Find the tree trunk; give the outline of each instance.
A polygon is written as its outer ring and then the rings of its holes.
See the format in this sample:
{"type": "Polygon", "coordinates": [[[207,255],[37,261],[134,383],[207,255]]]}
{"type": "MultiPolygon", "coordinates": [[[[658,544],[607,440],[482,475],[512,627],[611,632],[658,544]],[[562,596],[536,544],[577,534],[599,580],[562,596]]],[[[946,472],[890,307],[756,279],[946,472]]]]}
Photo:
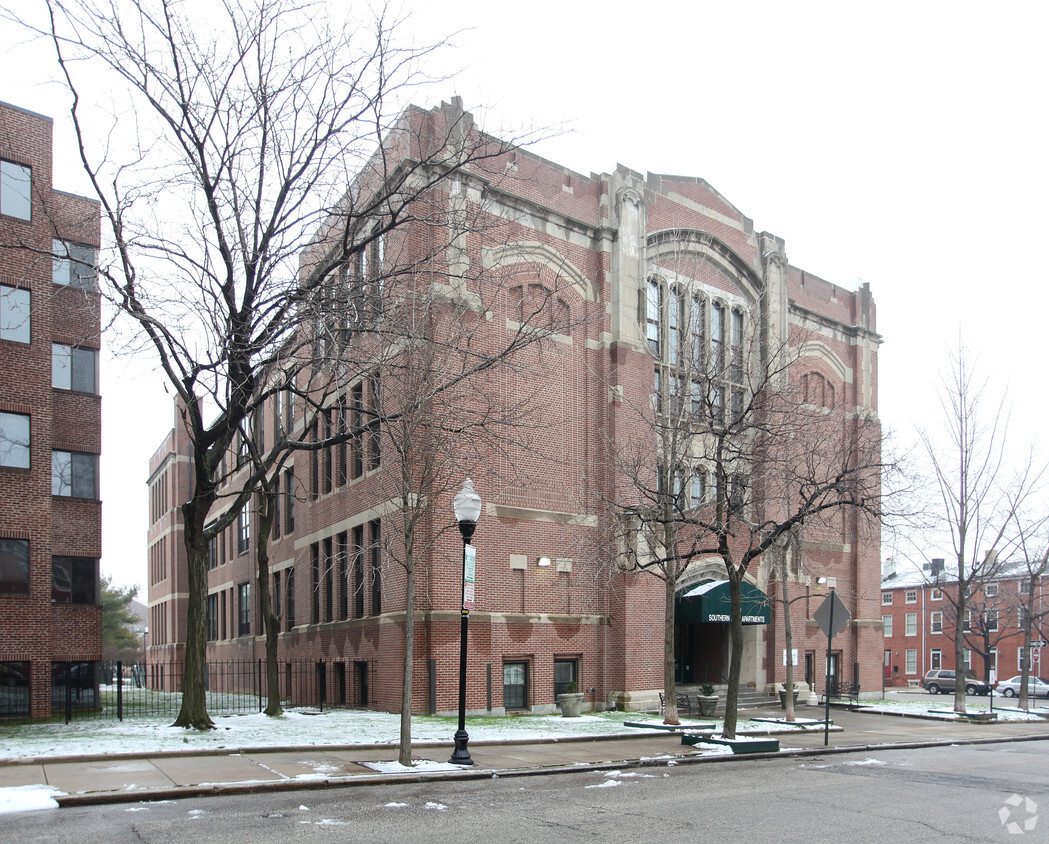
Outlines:
{"type": "Polygon", "coordinates": [[[406,570],[406,602],[404,632],[404,653],[402,671],[402,694],[400,720],[399,753],[398,760],[400,764],[410,768],[412,764],[412,739],[411,735],[413,690],[414,642],[415,620],[415,580],[414,561],[409,560],[406,570]]]}
{"type": "Polygon", "coordinates": [[[966,585],[959,581],[958,589],[956,630],[955,641],[955,678],[954,711],[958,713],[966,713],[965,685],[964,646],[965,641],[964,628],[967,610],[967,600],[965,596],[966,585]]]}
{"type": "Polygon", "coordinates": [[[679,725],[680,721],[677,707],[674,650],[674,622],[676,579],[671,576],[670,567],[677,564],[672,562],[667,564],[668,569],[665,581],[664,642],[664,723],[670,725],[679,725]]]}
{"type": "Polygon", "coordinates": [[[266,715],[276,717],[283,713],[280,698],[277,653],[279,628],[277,619],[273,613],[270,586],[268,547],[273,521],[277,516],[277,501],[276,488],[279,481],[279,473],[275,472],[270,480],[263,480],[261,485],[258,534],[256,542],[257,558],[257,582],[260,611],[264,624],[267,697],[266,715]]]}
{"type": "Polygon", "coordinates": [[[787,578],[788,574],[787,555],[787,547],[784,547],[781,559],[781,573],[780,584],[783,607],[784,633],[784,643],[786,655],[786,670],[784,686],[786,692],[785,703],[785,720],[793,723],[796,719],[794,699],[794,670],[792,654],[793,639],[792,634],[790,608],[790,598],[787,578]]]}
{"type": "Polygon", "coordinates": [[[724,738],[734,739],[736,735],[738,700],[741,671],[743,631],[742,619],[741,582],[742,575],[734,566],[729,569],[729,581],[731,606],[730,637],[730,661],[723,733],[724,738]]]}
{"type": "Polygon", "coordinates": [[[214,724],[207,711],[206,688],[206,667],[207,543],[204,533],[204,522],[213,500],[196,498],[182,505],[187,562],[189,594],[182,694],[180,711],[173,726],[205,730],[214,728],[214,724]]]}

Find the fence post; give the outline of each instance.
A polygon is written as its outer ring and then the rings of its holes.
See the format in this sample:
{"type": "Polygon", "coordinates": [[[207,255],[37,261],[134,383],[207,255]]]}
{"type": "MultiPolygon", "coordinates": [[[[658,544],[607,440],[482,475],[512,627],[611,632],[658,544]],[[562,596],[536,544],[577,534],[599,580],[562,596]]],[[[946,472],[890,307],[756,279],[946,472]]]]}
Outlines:
{"type": "Polygon", "coordinates": [[[262,671],[262,660],[257,658],[257,679],[258,687],[259,711],[262,712],[264,708],[263,703],[262,671]]]}
{"type": "Polygon", "coordinates": [[[122,661],[118,660],[117,663],[117,710],[118,720],[122,722],[122,661]]]}

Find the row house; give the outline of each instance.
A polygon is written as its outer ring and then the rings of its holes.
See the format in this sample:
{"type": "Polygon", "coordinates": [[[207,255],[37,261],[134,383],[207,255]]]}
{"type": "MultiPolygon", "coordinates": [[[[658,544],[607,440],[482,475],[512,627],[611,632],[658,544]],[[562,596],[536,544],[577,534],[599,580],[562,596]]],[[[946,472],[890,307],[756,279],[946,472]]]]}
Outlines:
{"type": "Polygon", "coordinates": [[[959,635],[963,641],[963,672],[986,681],[1006,679],[1021,673],[1025,658],[1029,658],[1032,675],[1044,675],[1041,643],[1049,633],[1049,590],[1039,583],[1032,596],[1025,565],[1011,566],[973,588],[964,618],[959,621],[951,599],[957,595],[957,578],[945,569],[944,559],[933,559],[918,570],[897,573],[891,562],[887,564],[881,592],[883,631],[883,673],[885,686],[918,686],[927,670],[955,669],[955,643],[959,635]],[[1024,648],[1024,621],[1029,613],[1031,617],[1033,646],[1028,654],[1024,648]]]}

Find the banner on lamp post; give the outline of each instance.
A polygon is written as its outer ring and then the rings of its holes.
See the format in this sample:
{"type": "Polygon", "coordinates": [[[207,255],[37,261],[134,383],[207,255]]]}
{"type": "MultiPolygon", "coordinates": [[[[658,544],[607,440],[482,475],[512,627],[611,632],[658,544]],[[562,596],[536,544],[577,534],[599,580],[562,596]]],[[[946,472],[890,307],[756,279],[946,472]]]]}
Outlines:
{"type": "Polygon", "coordinates": [[[464,546],[464,572],[463,595],[463,610],[468,611],[473,609],[475,604],[475,591],[476,547],[468,544],[464,546]]]}

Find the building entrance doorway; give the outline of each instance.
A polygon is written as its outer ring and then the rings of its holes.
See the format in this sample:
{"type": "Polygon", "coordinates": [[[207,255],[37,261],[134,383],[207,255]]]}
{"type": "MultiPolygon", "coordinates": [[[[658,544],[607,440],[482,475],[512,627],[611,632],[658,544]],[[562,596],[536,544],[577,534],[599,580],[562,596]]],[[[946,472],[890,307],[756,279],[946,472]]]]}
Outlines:
{"type": "Polygon", "coordinates": [[[728,623],[689,623],[675,625],[675,683],[688,685],[706,682],[723,683],[728,673],[730,631],[728,623]]]}

